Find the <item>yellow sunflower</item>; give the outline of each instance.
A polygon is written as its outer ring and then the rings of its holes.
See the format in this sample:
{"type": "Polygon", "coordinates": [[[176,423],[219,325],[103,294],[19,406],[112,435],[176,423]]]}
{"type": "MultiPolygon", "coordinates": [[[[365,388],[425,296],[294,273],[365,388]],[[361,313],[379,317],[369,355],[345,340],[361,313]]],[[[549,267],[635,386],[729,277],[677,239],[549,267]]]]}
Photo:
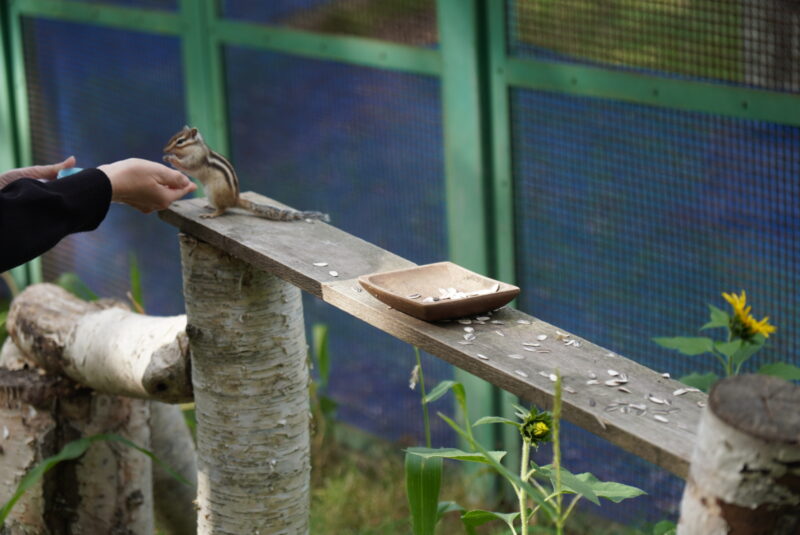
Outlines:
{"type": "Polygon", "coordinates": [[[748,339],[757,334],[761,334],[766,338],[776,331],[776,327],[768,323],[770,318],[766,317],[759,321],[750,314],[751,306],[747,306],[746,301],[746,294],[743,289],[740,296],[734,293],[723,293],[722,296],[732,307],[734,311],[734,315],[731,319],[731,332],[739,337],[748,339]]]}

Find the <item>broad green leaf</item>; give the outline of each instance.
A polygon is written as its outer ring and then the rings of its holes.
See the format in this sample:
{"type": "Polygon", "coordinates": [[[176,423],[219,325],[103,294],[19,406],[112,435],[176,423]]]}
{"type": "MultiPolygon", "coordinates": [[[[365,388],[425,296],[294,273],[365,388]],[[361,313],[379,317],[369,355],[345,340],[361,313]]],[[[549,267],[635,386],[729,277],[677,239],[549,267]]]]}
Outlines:
{"type": "Polygon", "coordinates": [[[730,318],[729,314],[718,308],[712,305],[709,305],[710,313],[710,321],[701,327],[701,330],[705,330],[711,328],[728,327],[730,323],[730,318]]]}
{"type": "Polygon", "coordinates": [[[766,340],[761,334],[755,336],[752,341],[743,341],[740,349],[732,355],[731,362],[736,371],[745,362],[763,347],[766,340]]]}
{"type": "Polygon", "coordinates": [[[473,426],[476,426],[485,424],[500,423],[512,425],[520,429],[521,424],[519,421],[513,420],[506,418],[500,417],[490,416],[488,417],[483,417],[473,423],[473,426]]]}
{"type": "Polygon", "coordinates": [[[774,362],[776,363],[766,364],[759,368],[758,373],[762,374],[776,376],[791,381],[800,380],[800,367],[784,362],[774,362]]]}
{"type": "Polygon", "coordinates": [[[686,355],[692,356],[714,351],[714,342],[711,338],[703,337],[659,337],[652,340],[662,346],[667,348],[676,350],[686,355]]]}
{"type": "Polygon", "coordinates": [[[143,293],[141,279],[141,273],[135,253],[131,252],[129,255],[129,274],[131,293],[131,297],[135,304],[142,310],[144,309],[143,293]]]}
{"type": "MultiPolygon", "coordinates": [[[[471,462],[477,462],[489,464],[486,458],[481,453],[467,452],[453,448],[442,448],[436,449],[417,447],[406,449],[406,453],[420,456],[427,459],[432,458],[443,458],[471,462]]],[[[489,455],[498,462],[502,460],[506,453],[505,451],[489,451],[489,455]]]]}
{"type": "Polygon", "coordinates": [[[406,492],[412,519],[412,529],[414,535],[434,535],[439,516],[439,507],[438,498],[440,489],[442,472],[442,459],[437,457],[425,458],[415,454],[406,453],[405,460],[406,492]]]}
{"type": "Polygon", "coordinates": [[[662,520],[654,526],[652,535],[676,535],[676,526],[673,522],[666,520],[662,520]]]}
{"type": "MultiPolygon", "coordinates": [[[[583,496],[596,505],[600,505],[599,499],[591,486],[583,480],[562,467],[560,471],[561,475],[561,484],[564,489],[583,496]]],[[[540,477],[549,478],[555,489],[555,472],[552,465],[540,466],[534,474],[535,477],[540,477]]]]}
{"type": "Polygon", "coordinates": [[[646,494],[646,492],[638,488],[620,483],[610,481],[606,482],[598,480],[593,474],[587,472],[574,476],[588,485],[594,492],[599,497],[605,498],[615,503],[618,503],[625,499],[634,498],[646,494]]]}
{"type": "Polygon", "coordinates": [[[742,347],[744,342],[739,339],[729,342],[715,342],[714,345],[717,351],[730,358],[739,351],[742,347]]]}
{"type": "Polygon", "coordinates": [[[313,354],[316,361],[319,377],[319,383],[320,389],[324,390],[327,386],[330,372],[330,361],[328,341],[328,334],[329,330],[326,324],[317,323],[312,326],[313,354]]]}
{"type": "Polygon", "coordinates": [[[438,415],[467,442],[476,450],[481,453],[490,465],[494,468],[496,472],[518,488],[522,489],[530,499],[540,506],[540,509],[545,512],[550,520],[556,519],[556,513],[552,505],[546,501],[541,492],[528,483],[524,481],[517,475],[513,473],[493,457],[490,452],[483,447],[480,443],[476,441],[463,429],[451,419],[439,411],[438,415]]]}
{"type": "Polygon", "coordinates": [[[437,520],[439,520],[446,514],[452,512],[463,512],[464,508],[457,503],[453,501],[442,501],[438,503],[437,514],[437,520]]]}
{"type": "Polygon", "coordinates": [[[87,301],[97,300],[98,296],[74,273],[62,273],[56,281],[56,284],[71,293],[87,301]]]}
{"type": "Polygon", "coordinates": [[[466,526],[474,528],[485,524],[492,521],[498,520],[502,521],[513,530],[514,523],[520,514],[519,512],[509,513],[501,513],[482,510],[470,510],[461,515],[462,523],[466,526]]]}
{"type": "Polygon", "coordinates": [[[715,373],[711,372],[703,374],[695,372],[682,377],[678,380],[688,386],[698,388],[704,392],[708,392],[710,388],[719,378],[715,373]]]}

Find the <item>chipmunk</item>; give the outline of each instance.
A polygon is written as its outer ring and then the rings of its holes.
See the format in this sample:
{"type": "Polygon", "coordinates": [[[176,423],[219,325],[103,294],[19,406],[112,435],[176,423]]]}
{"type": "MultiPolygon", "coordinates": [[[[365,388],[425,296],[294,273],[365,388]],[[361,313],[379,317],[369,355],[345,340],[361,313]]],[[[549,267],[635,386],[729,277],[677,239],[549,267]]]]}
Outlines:
{"type": "Polygon", "coordinates": [[[300,211],[280,208],[270,205],[256,203],[240,197],[238,178],[232,164],[225,158],[211,149],[204,141],[198,129],[186,126],[173,136],[164,148],[164,160],[175,168],[199,180],[204,186],[213,213],[200,215],[201,218],[214,218],[223,214],[227,209],[235,207],[242,208],[254,214],[271,220],[286,221],[309,219],[329,221],[329,215],[314,211],[300,211]]]}

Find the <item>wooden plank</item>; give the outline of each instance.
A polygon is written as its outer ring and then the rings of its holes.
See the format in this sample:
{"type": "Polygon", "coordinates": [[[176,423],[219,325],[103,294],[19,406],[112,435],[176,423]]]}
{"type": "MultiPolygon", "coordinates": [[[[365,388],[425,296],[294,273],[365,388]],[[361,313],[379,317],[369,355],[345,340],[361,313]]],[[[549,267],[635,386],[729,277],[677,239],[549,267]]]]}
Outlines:
{"type": "MultiPolygon", "coordinates": [[[[215,219],[199,219],[199,215],[206,212],[202,198],[177,202],[161,215],[164,220],[236,257],[277,275],[365,322],[541,407],[551,407],[554,384],[548,376],[557,370],[562,374],[564,385],[575,392],[564,392],[563,418],[685,479],[696,435],[695,430],[707,395],[697,392],[673,395],[683,385],[652,370],[512,308],[508,307],[494,313],[491,319],[500,323],[472,324],[476,338],[469,344],[464,344],[464,325],[457,322],[431,323],[421,321],[391,309],[362,290],[356,281],[359,275],[411,266],[410,262],[326,224],[273,222],[246,215],[228,215],[215,219]],[[627,375],[626,392],[604,384],[614,378],[608,370],[627,375]],[[327,268],[314,267],[313,262],[329,262],[327,268]],[[599,384],[586,385],[594,373],[599,384]],[[339,278],[328,275],[330,270],[339,271],[339,278]],[[669,421],[657,421],[656,414],[669,421]]],[[[247,194],[250,199],[279,204],[255,194],[247,194]]]]}
{"type": "MultiPolygon", "coordinates": [[[[361,275],[408,267],[415,264],[332,226],[318,221],[308,222],[285,222],[271,221],[256,217],[238,209],[232,210],[220,217],[212,219],[201,219],[199,215],[208,213],[204,197],[175,202],[169,209],[159,213],[161,218],[179,229],[255,266],[271,273],[318,297],[322,298],[322,283],[337,280],[329,272],[336,271],[340,279],[356,278],[361,275]],[[328,266],[318,267],[313,264],[327,261],[328,266]]],[[[242,196],[256,202],[285,207],[287,206],[261,195],[247,192],[242,196]]]]}

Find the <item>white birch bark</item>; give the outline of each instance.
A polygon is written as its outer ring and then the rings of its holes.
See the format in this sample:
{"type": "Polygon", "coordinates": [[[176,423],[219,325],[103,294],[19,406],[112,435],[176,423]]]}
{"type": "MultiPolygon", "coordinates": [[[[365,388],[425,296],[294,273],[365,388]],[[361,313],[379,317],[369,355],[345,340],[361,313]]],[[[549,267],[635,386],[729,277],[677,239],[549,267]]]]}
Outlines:
{"type": "Polygon", "coordinates": [[[191,385],[188,367],[188,341],[185,334],[185,316],[155,317],[136,314],[110,301],[85,302],[57,286],[50,284],[39,284],[28,287],[12,303],[7,323],[9,334],[21,351],[39,367],[54,375],[64,374],[74,380],[99,392],[171,402],[191,401],[191,385]]]}
{"type": "Polygon", "coordinates": [[[198,534],[261,535],[308,533],[310,472],[309,443],[308,367],[300,291],[289,284],[190,237],[181,235],[181,248],[189,336],[192,349],[192,369],[197,421],[198,473],[198,534]]]}
{"type": "Polygon", "coordinates": [[[787,535],[800,533],[800,387],[774,377],[753,375],[730,378],[715,385],[709,397],[709,404],[701,418],[689,474],[681,505],[681,514],[678,535],[722,535],[735,533],[751,535],[787,535]]]}

